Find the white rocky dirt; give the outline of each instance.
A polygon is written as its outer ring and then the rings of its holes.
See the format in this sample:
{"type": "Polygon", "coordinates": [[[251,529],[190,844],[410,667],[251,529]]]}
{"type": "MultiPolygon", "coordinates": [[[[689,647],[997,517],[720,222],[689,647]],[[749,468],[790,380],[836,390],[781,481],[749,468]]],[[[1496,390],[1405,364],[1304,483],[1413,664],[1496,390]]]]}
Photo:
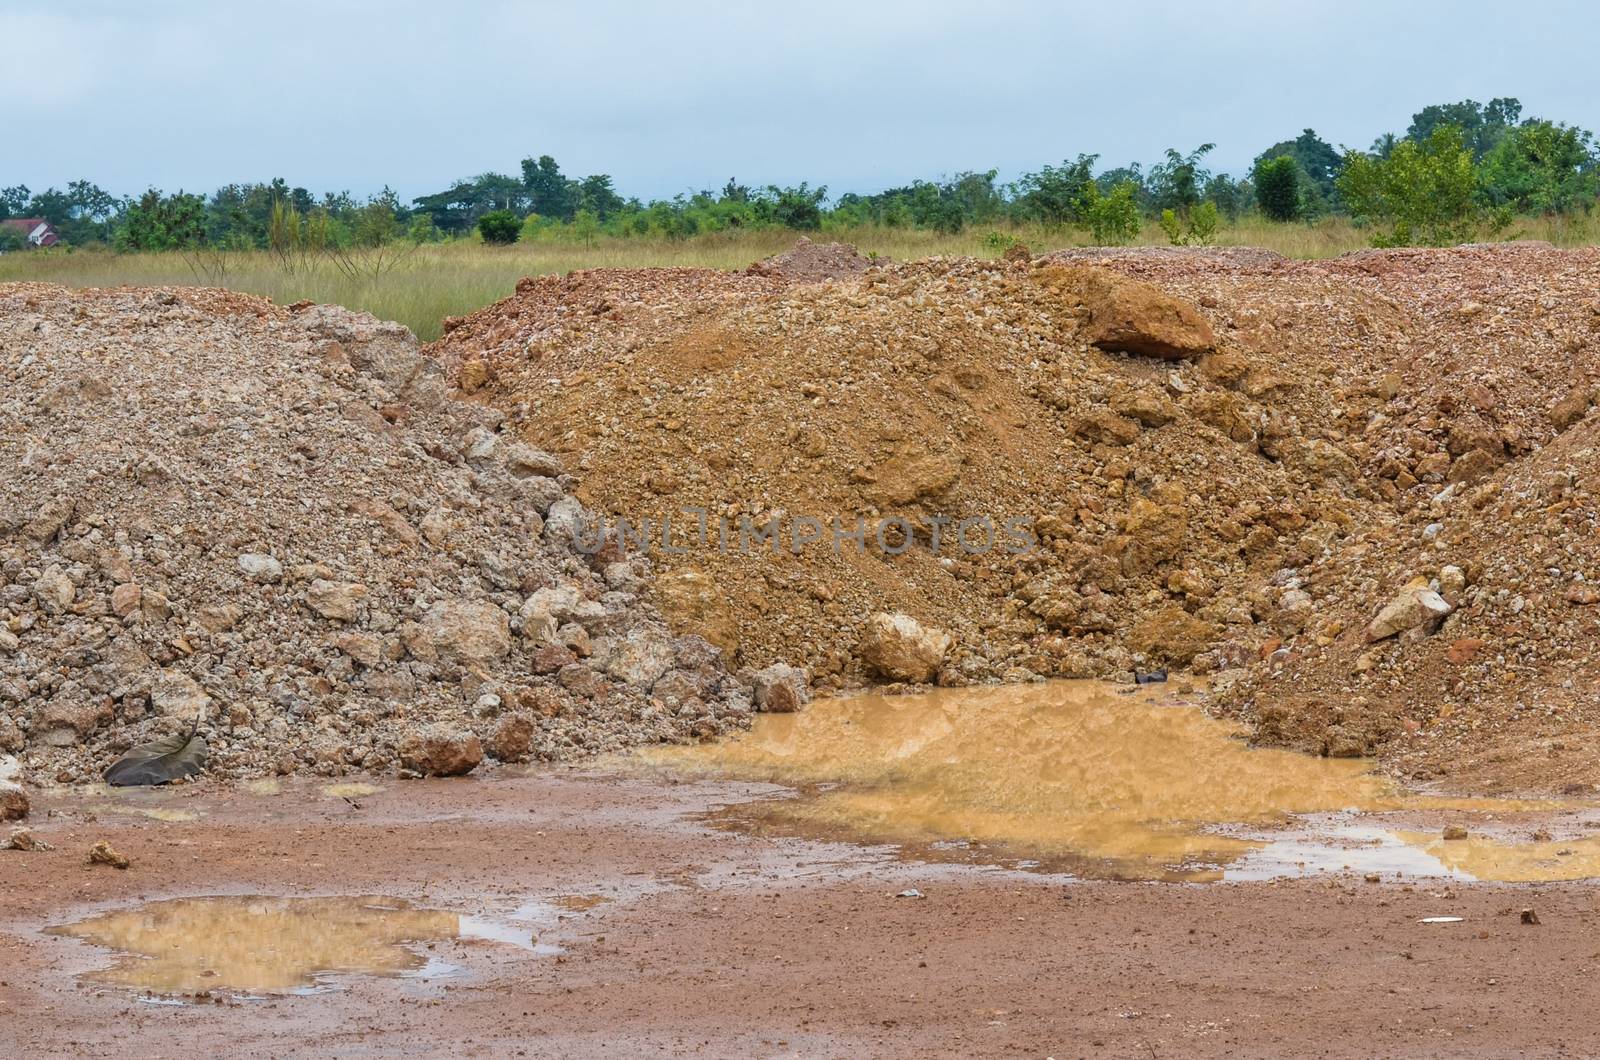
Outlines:
{"type": "Polygon", "coordinates": [[[88,781],[125,748],[200,722],[212,747],[212,771],[224,775],[462,768],[478,743],[511,756],[553,759],[649,741],[707,736],[739,723],[750,711],[749,688],[727,676],[715,647],[670,633],[638,595],[649,561],[582,554],[545,517],[582,515],[557,460],[498,432],[499,414],[449,398],[440,372],[405,328],[331,306],[279,307],[261,299],[208,290],[71,290],[31,284],[0,286],[0,654],[0,751],[16,753],[33,778],[88,781]],[[563,606],[529,614],[530,601],[554,595],[563,606]]]}

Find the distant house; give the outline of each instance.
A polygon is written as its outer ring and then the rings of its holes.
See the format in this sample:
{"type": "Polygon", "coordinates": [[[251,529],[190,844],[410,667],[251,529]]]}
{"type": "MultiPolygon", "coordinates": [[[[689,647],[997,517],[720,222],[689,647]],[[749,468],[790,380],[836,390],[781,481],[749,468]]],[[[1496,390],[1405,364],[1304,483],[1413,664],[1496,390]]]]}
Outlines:
{"type": "Polygon", "coordinates": [[[59,242],[59,236],[53,225],[40,218],[12,219],[0,220],[0,228],[18,232],[30,246],[41,247],[50,247],[59,242]]]}

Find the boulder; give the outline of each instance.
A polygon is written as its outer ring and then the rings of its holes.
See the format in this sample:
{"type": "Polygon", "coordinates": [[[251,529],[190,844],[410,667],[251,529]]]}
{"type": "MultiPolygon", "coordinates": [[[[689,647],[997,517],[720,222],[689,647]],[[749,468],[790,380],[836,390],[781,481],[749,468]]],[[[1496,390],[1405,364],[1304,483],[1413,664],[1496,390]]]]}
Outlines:
{"type": "Polygon", "coordinates": [[[1448,602],[1424,583],[1413,583],[1403,589],[1381,609],[1368,628],[1366,636],[1370,643],[1419,627],[1430,629],[1454,610],[1448,602]]]}
{"type": "Polygon", "coordinates": [[[536,729],[533,719],[525,713],[512,713],[501,716],[492,732],[489,741],[489,752],[502,762],[520,762],[525,760],[531,752],[536,729]]]}
{"type": "Polygon", "coordinates": [[[1176,666],[1186,666],[1200,653],[1210,648],[1219,636],[1218,628],[1186,612],[1182,607],[1172,605],[1160,609],[1144,618],[1131,629],[1128,636],[1128,644],[1131,649],[1153,660],[1176,666]]]}
{"type": "Polygon", "coordinates": [[[421,639],[439,656],[463,663],[488,663],[504,657],[512,650],[509,619],[503,610],[490,603],[453,598],[438,602],[426,613],[420,624],[421,639]]]}
{"type": "Polygon", "coordinates": [[[163,669],[156,678],[151,689],[151,703],[162,716],[174,716],[189,719],[201,716],[209,709],[212,699],[195,680],[179,671],[163,669]]]}
{"type": "Polygon", "coordinates": [[[810,699],[807,677],[804,670],[781,663],[776,663],[752,674],[756,710],[771,713],[793,713],[802,709],[810,699]]]}
{"type": "Polygon", "coordinates": [[[931,681],[938,672],[952,643],[952,637],[939,629],[925,629],[912,617],[904,614],[879,612],[869,617],[858,648],[859,657],[869,672],[889,680],[922,683],[931,681]]]}
{"type": "Polygon", "coordinates": [[[619,644],[607,663],[606,670],[610,676],[634,688],[648,689],[674,665],[676,654],[670,638],[666,634],[640,628],[619,644]]]}
{"type": "Polygon", "coordinates": [[[471,772],[482,760],[484,751],[476,734],[445,724],[434,724],[404,736],[397,749],[403,766],[411,771],[425,775],[442,776],[457,776],[471,772]]]}
{"type": "Polygon", "coordinates": [[[1216,339],[1208,322],[1192,304],[1169,295],[1153,285],[1100,269],[1080,267],[1040,269],[1040,279],[1065,293],[1075,295],[1089,317],[1082,329],[1085,339],[1100,349],[1168,360],[1194,359],[1214,349],[1216,339]]]}

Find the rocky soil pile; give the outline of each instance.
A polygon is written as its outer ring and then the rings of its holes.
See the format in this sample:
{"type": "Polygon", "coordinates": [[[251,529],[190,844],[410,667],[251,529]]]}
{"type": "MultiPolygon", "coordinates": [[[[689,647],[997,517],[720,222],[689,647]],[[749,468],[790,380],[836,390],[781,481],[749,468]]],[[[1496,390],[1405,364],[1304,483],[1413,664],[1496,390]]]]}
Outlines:
{"type": "Polygon", "coordinates": [[[501,412],[452,399],[439,369],[404,328],[330,306],[288,306],[217,291],[128,289],[76,292],[50,285],[0,285],[0,683],[0,752],[14,752],[35,779],[89,780],[126,747],[201,723],[218,774],[369,771],[462,772],[484,757],[553,759],[646,741],[711,735],[739,722],[752,709],[748,685],[727,675],[718,650],[699,637],[673,635],[641,597],[652,575],[647,557],[579,551],[572,538],[584,514],[559,459],[503,432],[501,412]]]}
{"type": "Polygon", "coordinates": [[[592,272],[522,285],[516,296],[471,317],[433,349],[466,391],[507,413],[517,433],[566,460],[585,502],[604,513],[654,521],[657,598],[675,629],[700,632],[747,664],[794,663],[824,688],[878,680],[934,680],[944,684],[1050,676],[1126,675],[1163,663],[1214,675],[1218,705],[1254,721],[1262,738],[1340,755],[1379,750],[1417,775],[1561,787],[1593,764],[1570,738],[1590,723],[1590,639],[1599,610],[1586,604],[1593,505],[1585,483],[1600,311],[1600,253],[1521,245],[1357,254],[1327,262],[1292,262],[1262,251],[1070,252],[1032,261],[937,260],[880,266],[830,283],[682,270],[592,272]],[[872,525],[892,514],[907,517],[913,545],[867,533],[867,547],[740,550],[737,528],[779,518],[786,546],[798,517],[872,525]],[[1041,546],[1023,555],[949,547],[961,519],[1029,519],[1041,546]],[[681,554],[662,554],[658,531],[669,514],[681,554]],[[696,514],[707,511],[711,547],[694,541],[696,514]],[[1370,641],[1380,612],[1404,627],[1370,641]],[[729,550],[716,547],[722,519],[735,530],[729,550]],[[1538,746],[1537,764],[1510,749],[1538,746]]]}

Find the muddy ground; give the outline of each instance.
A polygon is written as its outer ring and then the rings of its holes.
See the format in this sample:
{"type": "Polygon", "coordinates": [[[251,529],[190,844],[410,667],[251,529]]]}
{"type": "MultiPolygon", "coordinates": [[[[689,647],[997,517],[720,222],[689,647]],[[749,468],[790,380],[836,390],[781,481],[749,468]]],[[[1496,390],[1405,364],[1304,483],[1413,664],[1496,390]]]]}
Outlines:
{"type": "Polygon", "coordinates": [[[1600,957],[1600,899],[1585,885],[1370,884],[1351,875],[1269,883],[1205,885],[1086,883],[1043,874],[912,863],[883,848],[745,835],[706,827],[702,811],[772,789],[571,770],[480,779],[391,782],[379,793],[346,800],[300,780],[269,796],[210,783],[177,792],[39,794],[30,825],[54,850],[0,853],[0,1055],[11,1056],[460,1056],[680,1055],[685,1056],[1580,1056],[1600,1050],[1593,1014],[1600,957]],[[162,1006],[80,977],[110,963],[106,951],[40,930],[134,902],[195,894],[368,894],[492,917],[575,894],[611,899],[580,912],[539,905],[538,942],[560,948],[559,956],[485,942],[436,942],[436,954],[459,970],[448,978],[343,978],[334,992],[254,1001],[219,998],[162,1006]],[[128,871],[86,865],[87,849],[102,838],[133,860],[128,871]],[[159,820],[106,807],[192,811],[194,820],[159,820]],[[1419,919],[1448,913],[1463,923],[1424,926],[1419,919]],[[1531,905],[1542,923],[1522,925],[1518,911],[1531,905]],[[893,896],[913,887],[923,900],[893,896]]]}

